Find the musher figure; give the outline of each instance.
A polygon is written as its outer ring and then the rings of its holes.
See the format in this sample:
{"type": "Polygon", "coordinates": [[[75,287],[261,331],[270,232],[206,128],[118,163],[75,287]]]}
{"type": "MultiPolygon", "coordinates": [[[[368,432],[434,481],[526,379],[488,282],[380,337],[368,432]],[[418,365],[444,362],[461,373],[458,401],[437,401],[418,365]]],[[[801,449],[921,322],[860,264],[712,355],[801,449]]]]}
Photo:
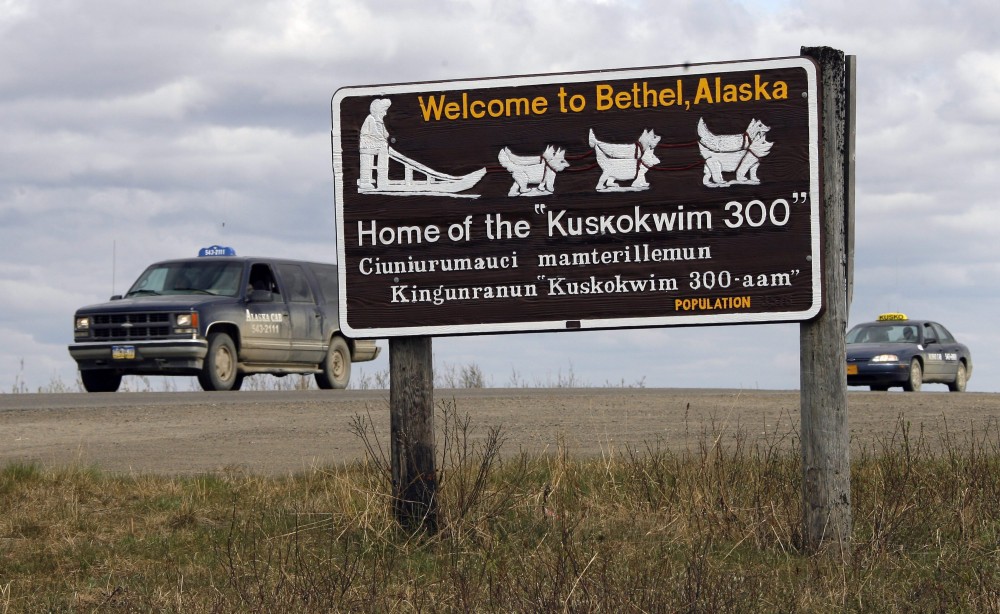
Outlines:
{"type": "Polygon", "coordinates": [[[384,118],[391,103],[389,99],[374,99],[370,105],[370,113],[362,125],[360,132],[360,176],[357,182],[360,191],[374,190],[379,185],[386,186],[388,182],[388,151],[389,135],[384,123],[384,118]],[[372,179],[372,172],[374,166],[377,176],[374,185],[372,179]]]}

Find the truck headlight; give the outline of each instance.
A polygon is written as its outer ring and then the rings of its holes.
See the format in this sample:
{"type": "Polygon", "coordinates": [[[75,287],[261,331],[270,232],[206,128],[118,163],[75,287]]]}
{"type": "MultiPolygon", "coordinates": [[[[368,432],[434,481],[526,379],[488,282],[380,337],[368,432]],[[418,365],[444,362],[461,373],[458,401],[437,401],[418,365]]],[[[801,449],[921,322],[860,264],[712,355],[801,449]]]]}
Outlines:
{"type": "Polygon", "coordinates": [[[198,330],[198,313],[195,312],[176,314],[174,334],[197,334],[198,330]]]}
{"type": "Polygon", "coordinates": [[[90,318],[86,316],[77,316],[75,319],[75,329],[80,330],[89,330],[90,324],[90,318]]]}

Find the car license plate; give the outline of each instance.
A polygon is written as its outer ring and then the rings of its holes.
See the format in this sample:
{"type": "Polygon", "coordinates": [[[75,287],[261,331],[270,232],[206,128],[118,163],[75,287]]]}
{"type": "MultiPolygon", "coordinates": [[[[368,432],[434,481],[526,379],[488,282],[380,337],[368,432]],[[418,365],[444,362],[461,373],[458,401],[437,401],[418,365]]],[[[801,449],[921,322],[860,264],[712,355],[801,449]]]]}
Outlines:
{"type": "Polygon", "coordinates": [[[858,366],[855,364],[848,364],[847,367],[847,372],[846,370],[847,375],[857,375],[858,373],[858,366]]]}
{"type": "Polygon", "coordinates": [[[116,345],[112,347],[112,358],[115,360],[134,360],[136,356],[135,347],[132,345],[116,345]]]}

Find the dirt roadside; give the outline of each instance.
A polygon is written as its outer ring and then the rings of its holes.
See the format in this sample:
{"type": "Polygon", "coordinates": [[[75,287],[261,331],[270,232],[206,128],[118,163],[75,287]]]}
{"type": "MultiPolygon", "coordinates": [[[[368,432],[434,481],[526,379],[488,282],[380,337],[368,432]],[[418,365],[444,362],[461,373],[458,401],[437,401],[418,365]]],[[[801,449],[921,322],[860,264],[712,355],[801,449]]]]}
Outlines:
{"type": "MultiPolygon", "coordinates": [[[[389,431],[388,391],[342,391],[334,394],[318,391],[227,393],[153,393],[0,395],[0,464],[34,462],[47,466],[92,466],[111,472],[172,474],[194,474],[227,470],[279,475],[363,459],[364,443],[352,432],[351,424],[359,415],[371,420],[383,448],[389,431]]],[[[555,452],[563,446],[571,455],[597,455],[618,452],[625,446],[661,445],[675,450],[696,449],[704,441],[733,442],[738,435],[749,443],[791,446],[798,435],[800,400],[798,391],[758,391],[663,389],[435,390],[438,431],[443,427],[442,409],[470,418],[471,439],[480,440],[490,427],[499,427],[505,438],[503,454],[555,452]]],[[[908,424],[912,438],[922,434],[930,445],[939,445],[945,436],[959,443],[989,433],[997,440],[1000,415],[1000,395],[992,393],[902,392],[879,393],[849,392],[849,425],[854,446],[875,446],[900,432],[900,424],[908,424]]]]}

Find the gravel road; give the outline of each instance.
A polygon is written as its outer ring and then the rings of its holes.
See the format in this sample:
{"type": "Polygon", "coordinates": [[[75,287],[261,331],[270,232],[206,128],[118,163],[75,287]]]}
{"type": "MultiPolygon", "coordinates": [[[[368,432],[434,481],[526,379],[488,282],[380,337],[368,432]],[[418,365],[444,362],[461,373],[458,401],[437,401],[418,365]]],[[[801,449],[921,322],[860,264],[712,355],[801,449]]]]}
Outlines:
{"type": "MultiPolygon", "coordinates": [[[[89,394],[0,394],[0,463],[34,462],[53,467],[73,465],[94,466],[107,471],[183,475],[229,470],[279,475],[363,459],[364,445],[350,430],[356,416],[370,417],[383,444],[387,441],[389,418],[388,391],[377,391],[279,391],[218,393],[184,392],[89,394]]],[[[562,445],[572,455],[597,455],[646,444],[695,449],[707,439],[730,443],[739,433],[751,443],[759,440],[790,446],[798,434],[800,396],[798,391],[754,391],[686,389],[585,389],[507,389],[435,390],[437,428],[443,427],[442,408],[470,418],[472,439],[480,439],[490,427],[499,426],[505,436],[504,453],[557,451],[562,445]]],[[[917,393],[848,392],[849,420],[854,446],[872,446],[898,432],[901,421],[909,423],[911,434],[922,432],[932,445],[946,435],[960,442],[991,429],[993,440],[997,439],[1000,393],[947,393],[942,390],[917,393]]]]}

